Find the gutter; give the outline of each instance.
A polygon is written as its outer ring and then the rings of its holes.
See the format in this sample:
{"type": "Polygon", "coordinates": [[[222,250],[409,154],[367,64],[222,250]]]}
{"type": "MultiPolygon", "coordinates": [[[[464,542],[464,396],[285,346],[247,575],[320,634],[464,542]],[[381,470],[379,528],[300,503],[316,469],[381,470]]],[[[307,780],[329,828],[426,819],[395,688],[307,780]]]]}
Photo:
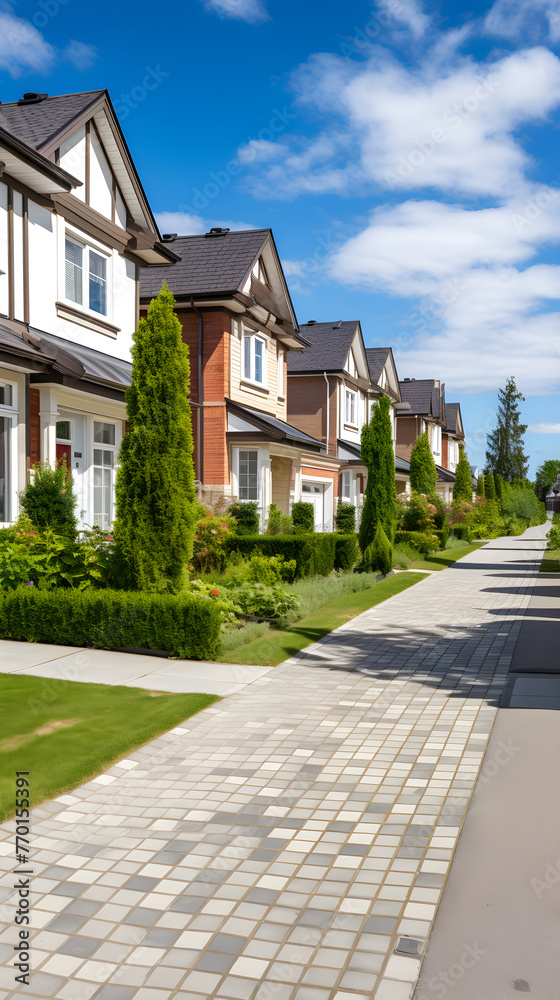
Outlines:
{"type": "Polygon", "coordinates": [[[203,315],[199,309],[194,305],[194,300],[191,296],[191,307],[198,317],[198,365],[197,369],[198,387],[198,403],[195,404],[198,410],[197,423],[197,455],[199,467],[198,472],[198,477],[202,486],[204,479],[204,432],[203,419],[204,397],[203,374],[203,315]]]}

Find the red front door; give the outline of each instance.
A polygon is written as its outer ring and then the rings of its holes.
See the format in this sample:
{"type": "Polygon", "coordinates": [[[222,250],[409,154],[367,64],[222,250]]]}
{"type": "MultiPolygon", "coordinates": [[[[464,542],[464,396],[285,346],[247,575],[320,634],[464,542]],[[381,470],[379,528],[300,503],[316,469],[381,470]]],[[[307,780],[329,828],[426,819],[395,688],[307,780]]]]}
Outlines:
{"type": "Polygon", "coordinates": [[[71,470],[71,444],[60,444],[56,443],[56,455],[57,465],[61,463],[65,457],[66,461],[67,470],[71,470]]]}

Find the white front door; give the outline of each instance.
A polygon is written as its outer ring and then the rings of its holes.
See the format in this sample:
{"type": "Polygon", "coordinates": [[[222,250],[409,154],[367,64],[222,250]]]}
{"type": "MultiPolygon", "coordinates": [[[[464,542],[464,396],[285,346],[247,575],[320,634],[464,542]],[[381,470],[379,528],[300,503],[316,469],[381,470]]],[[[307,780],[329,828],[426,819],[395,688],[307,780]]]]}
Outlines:
{"type": "Polygon", "coordinates": [[[309,502],[313,503],[314,509],[314,528],[316,532],[322,532],[324,529],[324,485],[315,483],[302,481],[302,502],[309,502]]]}

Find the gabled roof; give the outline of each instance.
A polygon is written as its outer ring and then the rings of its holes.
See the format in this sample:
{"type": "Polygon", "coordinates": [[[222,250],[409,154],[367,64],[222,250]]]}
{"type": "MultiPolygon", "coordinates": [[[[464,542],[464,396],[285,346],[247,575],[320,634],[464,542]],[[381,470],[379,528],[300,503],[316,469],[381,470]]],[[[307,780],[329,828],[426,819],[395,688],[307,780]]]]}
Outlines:
{"type": "Polygon", "coordinates": [[[381,375],[383,369],[386,363],[389,354],[391,350],[390,348],[366,348],[366,353],[371,381],[376,384],[381,375]]]}
{"type": "Polygon", "coordinates": [[[449,433],[459,437],[464,438],[464,432],[460,403],[447,403],[446,401],[445,406],[446,429],[449,433]]]}
{"type": "Polygon", "coordinates": [[[35,149],[40,151],[51,144],[59,134],[66,131],[76,119],[80,118],[86,109],[97,102],[106,91],[98,90],[51,97],[39,95],[36,103],[11,102],[0,106],[0,125],[35,149]]]}
{"type": "Polygon", "coordinates": [[[238,416],[261,432],[270,435],[274,440],[292,442],[308,446],[314,450],[326,451],[326,444],[314,438],[297,428],[263,411],[225,398],[227,411],[238,416]]]}
{"type": "Polygon", "coordinates": [[[410,403],[410,409],[409,413],[430,416],[440,420],[445,420],[445,385],[438,380],[432,379],[406,379],[399,382],[402,401],[410,403]]]}
{"type": "Polygon", "coordinates": [[[300,326],[301,333],[310,346],[304,351],[300,353],[289,352],[288,357],[288,373],[306,373],[328,371],[344,371],[349,351],[357,331],[361,331],[359,321],[339,321],[341,322],[309,323],[300,326]]]}
{"type": "Polygon", "coordinates": [[[241,291],[254,264],[271,233],[270,229],[233,232],[218,236],[199,235],[193,236],[177,236],[169,245],[180,259],[173,265],[142,270],[140,281],[140,294],[142,299],[151,299],[157,295],[166,280],[176,299],[199,295],[226,295],[241,291]]]}

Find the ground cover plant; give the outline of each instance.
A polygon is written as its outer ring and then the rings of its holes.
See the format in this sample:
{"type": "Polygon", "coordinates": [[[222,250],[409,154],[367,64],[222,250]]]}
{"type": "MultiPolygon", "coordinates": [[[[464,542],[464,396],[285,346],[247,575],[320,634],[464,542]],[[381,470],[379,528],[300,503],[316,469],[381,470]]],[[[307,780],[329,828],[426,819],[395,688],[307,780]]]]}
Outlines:
{"type": "Polygon", "coordinates": [[[0,820],[13,815],[15,810],[13,776],[16,769],[30,770],[31,777],[31,802],[33,806],[71,790],[102,772],[140,746],[173,728],[219,699],[209,694],[170,694],[133,688],[14,675],[0,675],[0,820]]]}

